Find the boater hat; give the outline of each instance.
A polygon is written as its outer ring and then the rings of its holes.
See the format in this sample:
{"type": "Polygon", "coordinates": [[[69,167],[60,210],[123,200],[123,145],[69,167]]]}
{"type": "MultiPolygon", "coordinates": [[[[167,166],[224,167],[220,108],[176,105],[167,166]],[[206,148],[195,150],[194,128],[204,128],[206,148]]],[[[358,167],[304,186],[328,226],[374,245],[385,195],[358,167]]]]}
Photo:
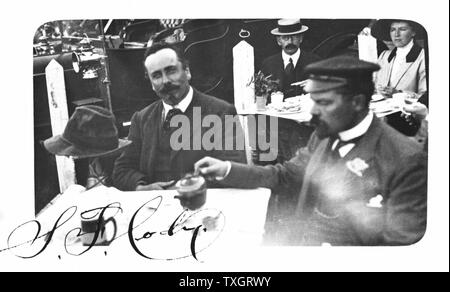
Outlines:
{"type": "Polygon", "coordinates": [[[281,19],[279,20],[278,21],[278,27],[272,30],[271,34],[280,36],[287,35],[293,35],[303,33],[305,32],[309,29],[306,25],[302,25],[301,20],[299,19],[281,19]]]}
{"type": "Polygon", "coordinates": [[[64,156],[70,156],[76,159],[104,156],[114,154],[133,143],[127,140],[119,139],[117,129],[115,125],[115,119],[112,113],[100,106],[90,106],[83,106],[77,107],[74,113],[69,120],[62,135],[55,136],[48,139],[43,142],[44,147],[52,154],[64,156]]]}

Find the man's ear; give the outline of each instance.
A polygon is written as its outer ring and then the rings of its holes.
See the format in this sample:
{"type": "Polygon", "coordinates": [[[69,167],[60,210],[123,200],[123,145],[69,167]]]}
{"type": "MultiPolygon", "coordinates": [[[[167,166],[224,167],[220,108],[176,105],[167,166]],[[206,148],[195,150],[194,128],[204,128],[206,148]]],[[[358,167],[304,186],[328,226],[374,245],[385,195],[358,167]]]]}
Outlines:
{"type": "Polygon", "coordinates": [[[276,40],[278,45],[281,46],[282,46],[281,37],[280,36],[276,36],[276,40]]]}
{"type": "Polygon", "coordinates": [[[365,95],[363,94],[358,94],[352,97],[352,104],[355,110],[358,111],[362,111],[366,109],[367,107],[367,99],[365,95]]]}
{"type": "Polygon", "coordinates": [[[185,70],[187,77],[187,78],[190,82],[191,78],[191,73],[189,67],[187,67],[183,70],[185,70]]]}

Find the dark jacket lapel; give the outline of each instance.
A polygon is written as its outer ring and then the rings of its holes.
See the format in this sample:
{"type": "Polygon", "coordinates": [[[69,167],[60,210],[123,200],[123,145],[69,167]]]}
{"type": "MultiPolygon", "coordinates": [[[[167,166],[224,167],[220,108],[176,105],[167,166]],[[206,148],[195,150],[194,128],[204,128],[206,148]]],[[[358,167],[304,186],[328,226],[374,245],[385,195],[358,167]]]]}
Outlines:
{"type": "Polygon", "coordinates": [[[151,178],[153,175],[154,163],[156,160],[156,156],[158,151],[157,146],[158,148],[159,135],[161,128],[162,119],[162,115],[163,107],[161,99],[156,106],[154,110],[154,114],[150,114],[151,120],[146,121],[146,127],[141,130],[147,132],[149,136],[148,141],[150,141],[147,148],[142,150],[143,152],[141,157],[146,157],[145,153],[148,153],[148,156],[146,168],[148,177],[151,178]]]}
{"type": "MultiPolygon", "coordinates": [[[[406,58],[406,62],[409,63],[415,62],[419,56],[422,49],[420,46],[414,43],[413,46],[410,51],[407,55],[406,58]]],[[[390,63],[396,55],[397,49],[398,48],[394,48],[391,52],[388,58],[388,62],[390,63]]]]}
{"type": "Polygon", "coordinates": [[[329,142],[329,137],[321,141],[313,151],[313,152],[306,168],[301,190],[299,196],[296,212],[298,216],[303,216],[303,210],[307,210],[309,205],[310,206],[313,202],[310,200],[313,199],[309,196],[311,188],[312,181],[311,180],[313,175],[323,164],[327,150],[327,146],[329,142]]]}
{"type": "Polygon", "coordinates": [[[414,44],[412,48],[406,57],[406,62],[411,63],[416,61],[420,54],[422,50],[422,49],[419,45],[415,44],[414,44]]]}
{"type": "MultiPolygon", "coordinates": [[[[402,67],[403,72],[397,76],[394,76],[394,78],[399,78],[395,80],[391,80],[395,82],[390,82],[393,84],[395,83],[394,88],[397,86],[419,56],[422,50],[422,48],[416,44],[414,42],[414,44],[409,53],[407,54],[406,59],[406,63],[402,67]]],[[[397,48],[394,48],[390,54],[388,58],[388,62],[390,63],[390,74],[388,75],[391,75],[392,71],[392,63],[391,62],[394,58],[396,56],[397,48]]],[[[391,76],[389,76],[389,79],[391,79],[391,76]]]]}
{"type": "Polygon", "coordinates": [[[388,60],[389,64],[391,62],[396,55],[397,49],[398,48],[394,48],[389,55],[388,60]]]}
{"type": "Polygon", "coordinates": [[[310,62],[305,55],[306,54],[302,51],[295,67],[296,79],[298,81],[302,81],[301,78],[303,78],[303,70],[310,62]]]}
{"type": "Polygon", "coordinates": [[[273,74],[275,79],[279,79],[280,81],[280,86],[282,87],[286,86],[284,84],[284,72],[285,74],[284,67],[284,63],[282,57],[282,53],[280,52],[277,56],[277,57],[274,61],[274,71],[270,73],[273,74]],[[278,73],[275,73],[276,72],[278,73]]]}

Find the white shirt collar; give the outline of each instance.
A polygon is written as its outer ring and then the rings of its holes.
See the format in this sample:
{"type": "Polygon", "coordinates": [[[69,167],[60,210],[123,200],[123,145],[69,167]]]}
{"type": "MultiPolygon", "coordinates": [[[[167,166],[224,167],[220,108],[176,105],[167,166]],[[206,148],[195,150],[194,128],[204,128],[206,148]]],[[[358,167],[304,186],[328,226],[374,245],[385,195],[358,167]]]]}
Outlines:
{"type": "Polygon", "coordinates": [[[295,67],[297,63],[300,56],[300,47],[293,55],[289,55],[284,52],[284,50],[282,50],[282,56],[284,64],[284,68],[285,67],[289,64],[289,60],[291,57],[294,65],[294,67],[295,67]]]}
{"type": "Polygon", "coordinates": [[[373,114],[370,110],[369,112],[366,116],[362,121],[352,128],[339,133],[340,140],[344,141],[348,141],[361,136],[365,134],[370,126],[372,122],[373,118],[373,114]]]}
{"type": "Polygon", "coordinates": [[[403,47],[401,47],[397,48],[396,55],[398,57],[406,57],[406,56],[410,51],[412,48],[414,43],[412,38],[411,40],[408,44],[403,47]]]}
{"type": "MultiPolygon", "coordinates": [[[[348,130],[341,132],[338,134],[341,140],[344,141],[348,141],[355,138],[359,137],[365,134],[370,126],[373,120],[373,114],[370,110],[367,115],[359,124],[352,128],[348,130]]],[[[341,157],[345,157],[353,148],[356,145],[353,143],[348,143],[339,148],[338,150],[341,157]]],[[[338,143],[338,139],[335,139],[337,140],[333,143],[332,148],[334,150],[338,143]]]]}
{"type": "Polygon", "coordinates": [[[167,114],[171,109],[176,108],[180,109],[183,113],[185,112],[192,101],[193,97],[193,90],[191,86],[190,86],[187,94],[184,99],[180,101],[177,105],[173,106],[167,104],[163,101],[164,112],[163,113],[164,119],[166,118],[167,114]]]}

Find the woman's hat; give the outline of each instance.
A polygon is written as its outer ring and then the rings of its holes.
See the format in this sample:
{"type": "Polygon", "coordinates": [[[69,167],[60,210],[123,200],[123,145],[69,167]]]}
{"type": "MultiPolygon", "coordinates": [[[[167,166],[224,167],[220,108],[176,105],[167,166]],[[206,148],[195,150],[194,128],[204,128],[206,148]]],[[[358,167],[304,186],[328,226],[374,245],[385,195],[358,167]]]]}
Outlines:
{"type": "Polygon", "coordinates": [[[114,154],[133,143],[127,140],[119,139],[117,129],[115,125],[115,119],[112,113],[100,106],[90,106],[83,106],[77,107],[74,113],[69,120],[62,135],[55,136],[48,139],[43,142],[43,146],[52,154],[64,156],[70,156],[77,159],[104,156],[114,154]]]}
{"type": "Polygon", "coordinates": [[[410,20],[398,19],[382,19],[375,22],[371,28],[371,32],[372,36],[378,39],[386,41],[391,41],[390,30],[392,22],[407,22],[412,28],[416,34],[414,39],[419,40],[423,40],[427,34],[423,26],[416,22],[410,20]]]}
{"type": "Polygon", "coordinates": [[[280,36],[287,35],[293,35],[303,33],[305,32],[309,29],[306,25],[302,25],[301,20],[299,19],[281,19],[279,20],[278,21],[278,27],[272,30],[271,34],[280,36]]]}

